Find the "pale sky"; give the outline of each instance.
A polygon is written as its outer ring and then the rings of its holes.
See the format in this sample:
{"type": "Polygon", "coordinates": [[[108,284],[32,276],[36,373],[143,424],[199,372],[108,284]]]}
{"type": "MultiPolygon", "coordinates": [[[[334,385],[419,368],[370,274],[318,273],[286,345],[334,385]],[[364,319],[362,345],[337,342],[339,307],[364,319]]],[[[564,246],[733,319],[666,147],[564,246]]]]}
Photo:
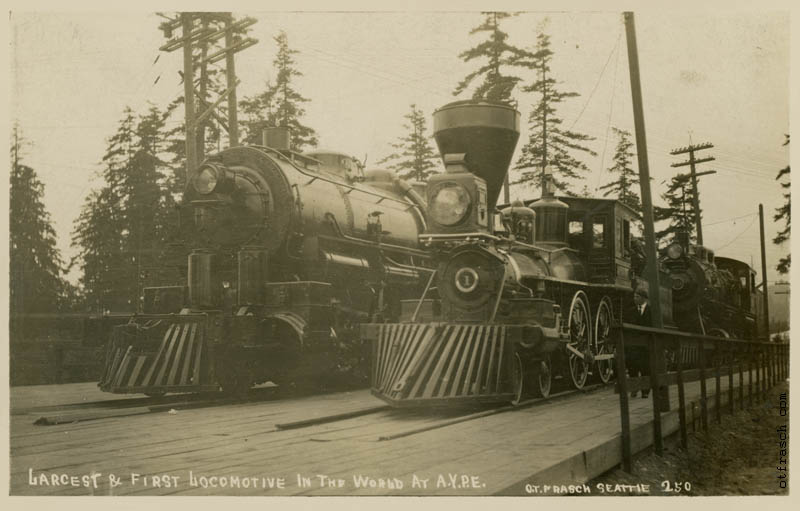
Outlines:
{"type": "MultiPolygon", "coordinates": [[[[789,151],[782,144],[789,127],[789,63],[790,29],[788,12],[685,10],[636,12],[636,23],[653,195],[659,197],[672,174],[689,170],[669,167],[686,156],[669,156],[670,149],[707,141],[716,147],[701,154],[717,157],[697,170],[717,170],[717,174],[700,178],[705,244],[721,255],[751,261],[760,274],[758,203],[764,203],[767,218],[769,280],[778,278],[773,266],[790,249],[770,243],[778,229],[772,222],[773,210],[782,203],[781,190],[774,177],[789,161],[789,151]]],[[[87,193],[100,183],[94,178],[107,141],[127,105],[143,113],[148,101],[163,106],[183,91],[177,72],[182,65],[180,52],[165,54],[157,49],[164,41],[158,15],[141,13],[11,13],[11,112],[31,144],[23,161],[35,169],[46,186],[46,204],[52,216],[65,259],[75,253],[69,246],[71,229],[87,193]]],[[[416,103],[430,117],[434,109],[454,99],[452,89],[475,65],[462,63],[456,56],[479,40],[468,32],[483,19],[477,11],[470,12],[316,13],[236,12],[259,19],[251,34],[261,43],[236,55],[241,98],[259,91],[270,76],[275,47],[272,37],[281,29],[287,32],[290,47],[299,51],[296,67],[305,74],[295,85],[309,100],[305,122],[317,130],[321,146],[368,158],[372,164],[390,152],[411,103],[416,103]]],[[[607,182],[616,143],[610,126],[634,131],[622,15],[617,12],[540,13],[523,12],[503,24],[512,45],[533,47],[537,27],[546,16],[554,53],[552,69],[563,90],[581,93],[558,110],[566,126],[597,138],[589,144],[599,156],[585,159],[592,172],[585,180],[591,190],[607,182]]],[[[527,114],[536,97],[517,93],[523,124],[519,149],[527,138],[527,114]]],[[[512,188],[512,196],[538,197],[538,191],[512,188]]]]}

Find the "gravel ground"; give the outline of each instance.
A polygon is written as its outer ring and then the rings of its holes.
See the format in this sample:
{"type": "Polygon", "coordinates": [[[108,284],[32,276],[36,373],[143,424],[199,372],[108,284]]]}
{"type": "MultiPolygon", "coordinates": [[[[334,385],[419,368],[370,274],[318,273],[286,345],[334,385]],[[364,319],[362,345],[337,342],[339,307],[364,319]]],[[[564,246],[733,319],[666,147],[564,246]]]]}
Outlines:
{"type": "MultiPolygon", "coordinates": [[[[716,423],[713,412],[709,414],[709,428],[707,432],[699,431],[693,434],[690,429],[688,450],[681,448],[679,438],[671,438],[665,442],[665,453],[661,458],[651,452],[645,453],[634,460],[633,475],[617,469],[589,483],[594,491],[597,484],[624,485],[649,484],[651,495],[691,495],[706,496],[729,495],[788,495],[788,476],[785,488],[781,488],[779,475],[788,474],[788,459],[782,465],[779,459],[788,457],[788,432],[786,436],[785,453],[781,453],[779,428],[784,424],[788,430],[788,382],[784,382],[769,391],[765,401],[730,416],[723,412],[721,425],[716,423]],[[785,415],[781,415],[781,393],[785,396],[785,415]],[[786,472],[778,471],[779,466],[786,468],[786,472]],[[672,491],[665,491],[667,484],[672,491]]],[[[642,495],[634,492],[620,492],[613,495],[642,495]]]]}

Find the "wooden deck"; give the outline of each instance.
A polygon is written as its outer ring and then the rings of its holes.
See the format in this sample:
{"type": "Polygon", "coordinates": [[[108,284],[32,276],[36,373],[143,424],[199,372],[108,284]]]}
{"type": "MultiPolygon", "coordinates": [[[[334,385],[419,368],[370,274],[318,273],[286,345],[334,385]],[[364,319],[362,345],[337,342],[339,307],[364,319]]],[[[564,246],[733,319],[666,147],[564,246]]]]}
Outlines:
{"type": "MultiPolygon", "coordinates": [[[[408,435],[402,433],[450,422],[454,415],[386,410],[335,422],[279,431],[277,424],[374,407],[383,404],[365,390],[325,395],[111,417],[45,426],[33,424],[40,416],[70,409],[69,403],[82,403],[80,410],[100,410],[96,402],[122,398],[121,406],[142,398],[101,394],[93,383],[11,388],[10,491],[12,495],[381,495],[455,495],[524,494],[524,483],[550,478],[546,483],[566,484],[582,482],[619,464],[619,399],[611,387],[408,435]],[[380,441],[380,437],[400,434],[396,439],[380,441]],[[118,478],[119,484],[112,487],[111,476],[118,478]]],[[[631,423],[636,450],[647,447],[652,424],[651,400],[631,399],[631,423]]],[[[664,415],[664,434],[674,431],[675,411],[664,415]]],[[[687,386],[687,402],[699,399],[699,382],[687,386]]],[[[677,409],[677,391],[671,388],[672,410],[677,409]]],[[[714,381],[709,378],[708,389],[713,395],[714,381]]],[[[722,378],[722,390],[727,388],[727,378],[722,378]]]]}

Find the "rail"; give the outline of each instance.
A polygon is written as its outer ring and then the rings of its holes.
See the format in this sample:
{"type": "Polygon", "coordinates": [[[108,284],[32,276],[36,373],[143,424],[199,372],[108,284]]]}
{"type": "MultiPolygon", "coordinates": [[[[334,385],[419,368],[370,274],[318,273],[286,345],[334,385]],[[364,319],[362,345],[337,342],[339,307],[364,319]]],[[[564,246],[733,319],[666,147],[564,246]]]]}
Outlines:
{"type": "Polygon", "coordinates": [[[662,413],[669,410],[668,387],[677,384],[679,425],[681,445],[686,448],[688,444],[685,393],[685,383],[700,381],[701,392],[700,407],[702,430],[708,430],[708,395],[706,385],[708,370],[713,370],[715,381],[714,410],[716,422],[721,422],[721,379],[723,371],[728,378],[728,413],[734,414],[734,374],[739,373],[738,398],[740,409],[745,409],[744,374],[748,373],[748,406],[752,406],[754,399],[763,398],[768,390],[789,376],[789,344],[715,337],[671,330],[645,327],[626,323],[616,326],[616,352],[617,390],[619,394],[623,469],[630,473],[632,469],[631,434],[629,406],[629,391],[652,390],[653,420],[653,443],[655,454],[663,456],[662,413]],[[627,377],[625,346],[642,346],[647,348],[649,376],[627,377]],[[696,348],[699,368],[686,370],[683,348],[696,348]],[[668,371],[664,349],[671,349],[676,354],[674,371],[668,371]],[[712,354],[710,364],[708,360],[709,352],[712,354]],[[755,394],[753,375],[755,370],[755,394]]]}

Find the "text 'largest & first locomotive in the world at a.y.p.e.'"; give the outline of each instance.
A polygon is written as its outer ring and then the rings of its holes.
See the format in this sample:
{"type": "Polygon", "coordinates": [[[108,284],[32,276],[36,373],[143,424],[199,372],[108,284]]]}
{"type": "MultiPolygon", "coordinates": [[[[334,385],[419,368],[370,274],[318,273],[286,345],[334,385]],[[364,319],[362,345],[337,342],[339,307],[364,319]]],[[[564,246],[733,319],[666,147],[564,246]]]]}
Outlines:
{"type": "Polygon", "coordinates": [[[364,171],[359,162],[345,155],[324,151],[301,154],[288,150],[288,131],[273,129],[265,133],[264,146],[233,147],[212,156],[191,171],[180,211],[180,232],[185,254],[178,260],[187,285],[145,288],[143,313],[134,315],[128,322],[113,329],[100,388],[107,392],[155,394],[223,389],[239,392],[257,382],[272,381],[280,384],[323,385],[342,374],[362,368],[364,355],[357,342],[357,324],[372,318],[396,319],[401,298],[417,296],[431,271],[427,253],[419,249],[418,236],[426,227],[424,199],[409,185],[385,171],[364,171]]]}

